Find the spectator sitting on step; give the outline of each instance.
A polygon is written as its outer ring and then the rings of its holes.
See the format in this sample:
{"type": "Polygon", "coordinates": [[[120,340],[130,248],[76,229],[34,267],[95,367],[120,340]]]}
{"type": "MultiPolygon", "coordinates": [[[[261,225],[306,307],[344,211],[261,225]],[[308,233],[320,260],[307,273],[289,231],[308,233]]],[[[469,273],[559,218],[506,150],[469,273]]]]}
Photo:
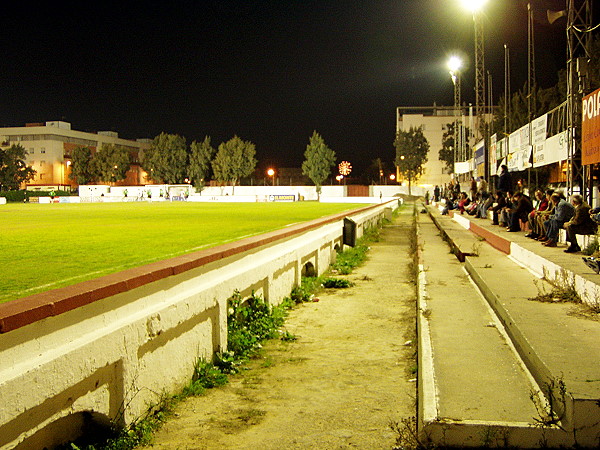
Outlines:
{"type": "Polygon", "coordinates": [[[547,240],[545,228],[544,224],[548,219],[551,214],[554,214],[555,206],[551,200],[551,197],[554,192],[553,188],[546,190],[546,196],[548,200],[548,205],[546,211],[539,211],[535,213],[535,218],[536,232],[540,235],[535,240],[543,241],[547,240]]]}
{"type": "Polygon", "coordinates": [[[461,214],[465,213],[465,209],[470,203],[470,201],[466,192],[461,192],[458,202],[458,208],[461,214]]]}
{"type": "Polygon", "coordinates": [[[504,192],[498,190],[495,194],[496,203],[490,208],[493,214],[492,225],[499,225],[499,215],[503,209],[506,205],[506,200],[504,192]]]}
{"type": "Polygon", "coordinates": [[[538,222],[536,218],[538,214],[542,213],[548,210],[549,204],[549,199],[553,191],[552,189],[550,193],[545,195],[540,189],[537,189],[534,195],[536,200],[535,209],[531,211],[528,217],[528,225],[530,232],[525,236],[529,238],[536,239],[541,235],[540,231],[538,227],[538,222]]]}
{"type": "Polygon", "coordinates": [[[563,198],[560,193],[554,192],[551,197],[551,200],[554,206],[554,213],[550,215],[544,223],[545,230],[547,239],[541,243],[545,246],[550,247],[556,247],[557,245],[559,229],[563,228],[563,224],[571,219],[575,212],[574,206],[563,198]]]}
{"type": "Polygon", "coordinates": [[[477,193],[475,197],[475,200],[471,201],[469,205],[465,207],[465,210],[468,215],[475,216],[478,211],[481,202],[479,193],[477,193]]]}
{"type": "Polygon", "coordinates": [[[512,200],[513,202],[513,209],[511,209],[509,226],[507,227],[507,231],[512,232],[522,231],[521,230],[520,222],[527,222],[529,214],[533,210],[533,206],[531,201],[529,197],[521,192],[519,191],[514,193],[512,200]]]}
{"type": "Polygon", "coordinates": [[[444,200],[445,205],[442,211],[442,215],[448,215],[449,211],[457,208],[457,203],[453,200],[451,192],[450,195],[446,196],[444,200]]]}
{"type": "Polygon", "coordinates": [[[477,212],[475,216],[479,218],[487,218],[487,212],[493,205],[494,201],[494,197],[487,191],[481,191],[481,200],[477,212]]]}
{"type": "Polygon", "coordinates": [[[502,227],[508,227],[510,224],[512,210],[517,206],[513,204],[513,195],[512,191],[510,191],[505,193],[506,206],[502,210],[499,217],[499,225],[502,227]]]}
{"type": "Polygon", "coordinates": [[[581,251],[581,249],[577,241],[576,235],[591,235],[596,233],[597,229],[597,223],[593,221],[590,215],[590,206],[586,203],[581,195],[577,194],[571,196],[571,203],[574,207],[574,216],[567,222],[563,226],[566,231],[567,237],[566,238],[570,245],[565,251],[567,253],[573,253],[581,251]]]}

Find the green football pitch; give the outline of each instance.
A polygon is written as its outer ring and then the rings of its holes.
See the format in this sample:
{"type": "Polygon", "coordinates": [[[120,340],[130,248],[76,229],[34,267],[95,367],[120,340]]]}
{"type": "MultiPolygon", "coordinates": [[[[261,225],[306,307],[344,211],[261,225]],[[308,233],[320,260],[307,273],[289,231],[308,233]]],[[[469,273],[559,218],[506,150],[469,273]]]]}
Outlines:
{"type": "Polygon", "coordinates": [[[66,204],[9,204],[0,206],[0,303],[17,298],[95,278],[122,270],[275,230],[293,224],[364,206],[355,204],[335,204],[311,202],[281,203],[137,203],[66,204]]]}

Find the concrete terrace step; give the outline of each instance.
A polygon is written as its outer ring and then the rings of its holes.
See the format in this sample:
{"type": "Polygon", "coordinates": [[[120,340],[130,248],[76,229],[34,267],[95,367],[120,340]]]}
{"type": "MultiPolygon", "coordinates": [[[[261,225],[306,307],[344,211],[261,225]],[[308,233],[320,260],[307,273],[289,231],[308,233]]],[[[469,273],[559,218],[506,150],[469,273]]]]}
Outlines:
{"type": "Polygon", "coordinates": [[[472,233],[464,233],[465,228],[450,216],[446,215],[437,214],[432,216],[432,218],[436,224],[442,237],[448,244],[461,263],[465,261],[465,256],[477,254],[478,249],[481,244],[481,239],[472,233]]]}
{"type": "MultiPolygon", "coordinates": [[[[558,426],[524,428],[511,435],[511,445],[516,445],[513,441],[518,437],[520,446],[538,446],[542,444],[550,446],[598,446],[600,432],[600,323],[571,313],[576,307],[572,304],[542,303],[528,299],[538,295],[543,282],[531,272],[541,273],[539,267],[555,267],[572,275],[572,280],[576,276],[593,279],[586,267],[578,261],[579,256],[565,254],[558,249],[546,248],[533,241],[524,238],[523,233],[507,233],[499,228],[490,226],[485,222],[470,229],[484,229],[480,236],[492,235],[495,249],[487,244],[480,246],[477,257],[468,256],[465,261],[466,269],[496,313],[537,384],[536,389],[543,392],[552,402],[554,412],[559,419],[558,426]],[[518,249],[521,264],[532,261],[532,267],[524,268],[496,248],[518,249]],[[581,271],[582,275],[574,274],[572,270],[581,271]],[[523,258],[523,251],[529,256],[523,258]]],[[[537,408],[532,418],[540,419],[542,413],[537,408]]],[[[444,226],[446,222],[437,220],[437,226],[444,226]]],[[[472,234],[465,227],[463,233],[472,234]]],[[[458,240],[460,233],[455,231],[458,240]]]]}
{"type": "Polygon", "coordinates": [[[537,438],[527,441],[514,436],[506,437],[506,429],[515,435],[529,429],[537,410],[529,397],[535,386],[486,301],[470,280],[462,265],[448,250],[448,244],[442,240],[435,225],[428,221],[421,221],[419,232],[422,250],[422,259],[419,331],[420,341],[419,381],[421,433],[437,445],[467,446],[535,444],[537,438]]]}

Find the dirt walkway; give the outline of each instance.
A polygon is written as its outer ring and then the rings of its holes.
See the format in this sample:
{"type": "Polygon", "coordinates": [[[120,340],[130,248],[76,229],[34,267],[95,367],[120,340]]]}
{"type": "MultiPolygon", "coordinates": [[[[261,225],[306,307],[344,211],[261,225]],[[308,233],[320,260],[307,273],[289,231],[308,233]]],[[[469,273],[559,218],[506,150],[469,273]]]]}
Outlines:
{"type": "Polygon", "coordinates": [[[151,449],[332,449],[337,448],[390,449],[396,438],[389,426],[389,422],[415,415],[416,384],[414,380],[415,289],[410,277],[409,240],[412,208],[406,207],[394,224],[385,227],[382,234],[383,240],[372,245],[368,262],[348,277],[357,285],[347,290],[329,290],[319,295],[319,302],[303,304],[291,311],[286,323],[286,329],[298,338],[292,342],[272,341],[266,344],[260,357],[249,363],[250,370],[232,378],[227,386],[209,391],[206,396],[189,399],[180,405],[176,414],[156,435],[151,449]]]}

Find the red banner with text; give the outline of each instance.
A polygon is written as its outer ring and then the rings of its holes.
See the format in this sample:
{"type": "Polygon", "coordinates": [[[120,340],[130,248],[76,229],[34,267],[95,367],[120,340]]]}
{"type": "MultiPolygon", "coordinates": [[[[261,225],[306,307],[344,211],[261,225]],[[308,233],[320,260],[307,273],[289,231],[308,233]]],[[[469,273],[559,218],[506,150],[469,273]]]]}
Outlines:
{"type": "Polygon", "coordinates": [[[582,164],[585,165],[600,163],[600,88],[587,96],[583,97],[582,114],[582,164]]]}

